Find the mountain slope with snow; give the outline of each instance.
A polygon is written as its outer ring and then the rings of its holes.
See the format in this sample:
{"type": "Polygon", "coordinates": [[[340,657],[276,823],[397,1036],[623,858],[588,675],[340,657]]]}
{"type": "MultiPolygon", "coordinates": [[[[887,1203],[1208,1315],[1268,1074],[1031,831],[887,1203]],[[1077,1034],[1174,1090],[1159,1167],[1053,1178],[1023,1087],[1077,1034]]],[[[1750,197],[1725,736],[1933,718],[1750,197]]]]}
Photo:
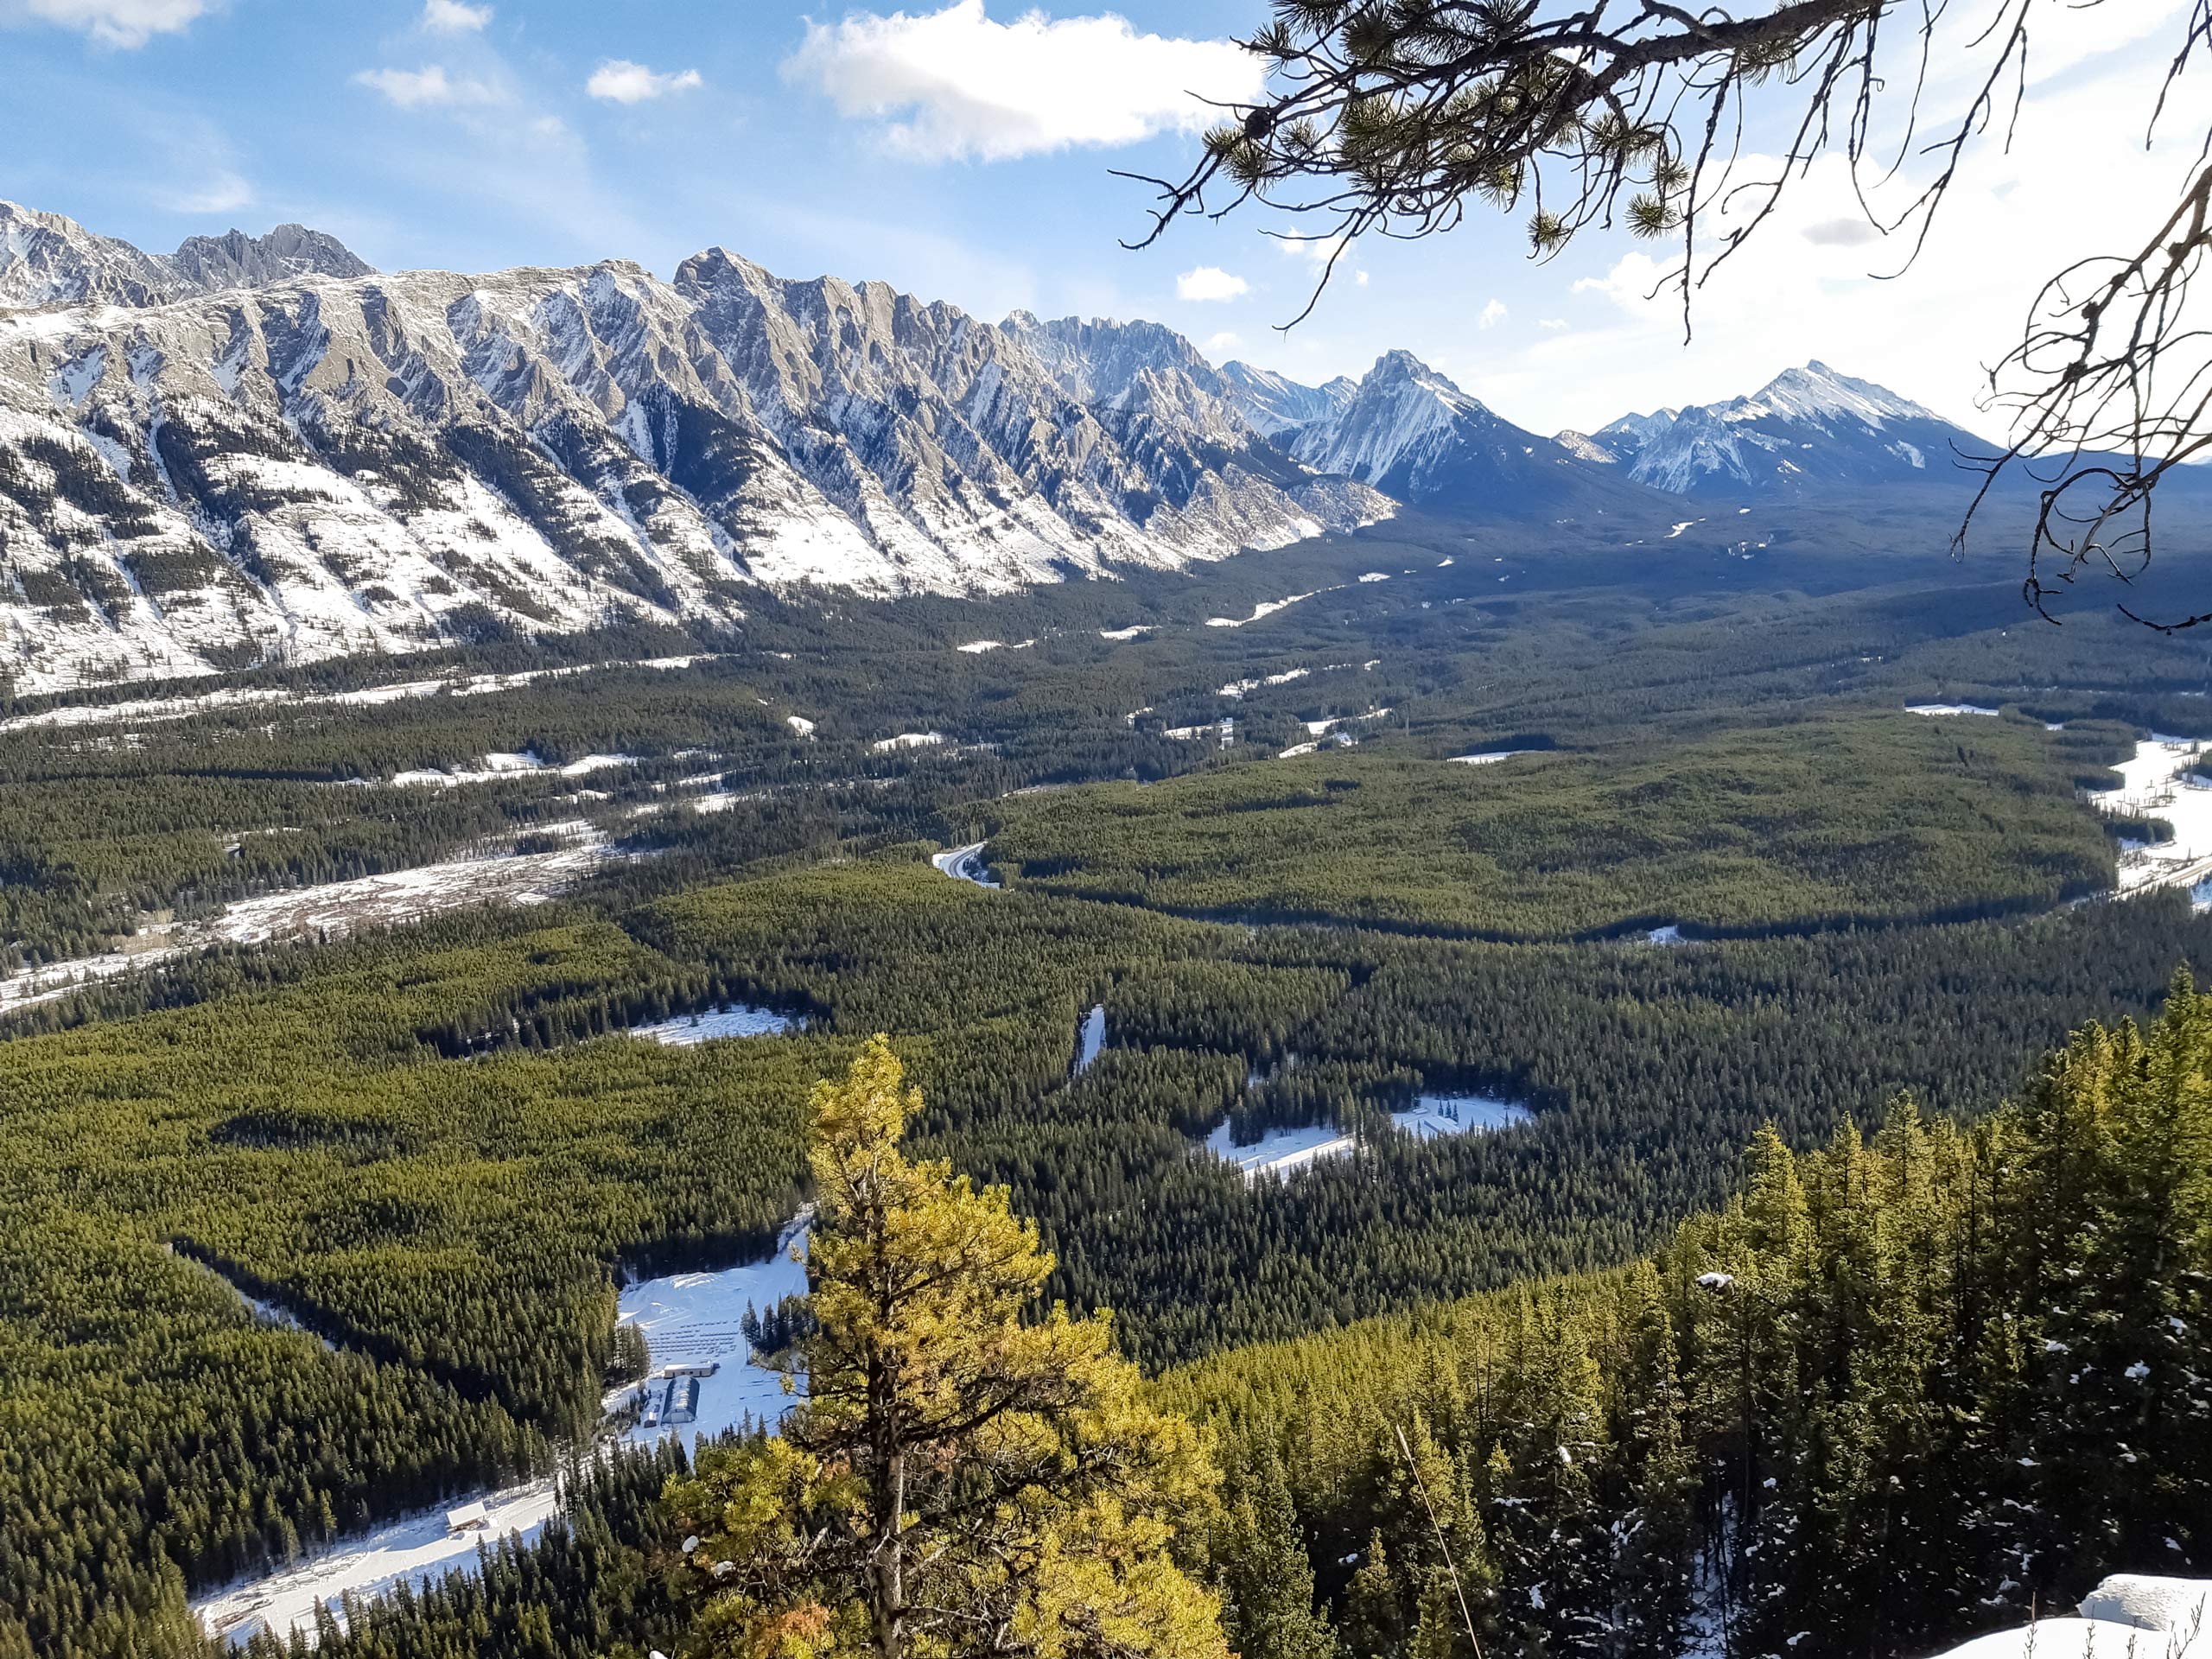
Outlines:
{"type": "Polygon", "coordinates": [[[1991,454],[1991,446],[1931,411],[1870,382],[1849,377],[1816,361],[1786,370],[1754,394],[1722,403],[1625,416],[1592,434],[1560,433],[1558,440],[1589,461],[1621,467],[1630,480],[1675,495],[1796,495],[1833,487],[1890,483],[1964,482],[1972,476],[1960,467],[1961,457],[1991,454]]]}
{"type": "Polygon", "coordinates": [[[1343,474],[1408,503],[1513,513],[1537,510],[1603,510],[1610,504],[1627,504],[1643,493],[1564,447],[1507,422],[1409,352],[1393,351],[1380,358],[1336,416],[1301,428],[1289,442],[1294,458],[1319,473],[1343,474]]]}
{"type": "Polygon", "coordinates": [[[1306,385],[1281,375],[1232,359],[1218,372],[1238,410],[1257,432],[1281,442],[1300,429],[1339,416],[1357,396],[1359,383],[1341,375],[1318,387],[1306,385]]]}
{"type": "Polygon", "coordinates": [[[628,262],[484,276],[319,270],[352,258],[313,232],[207,240],[164,262],[36,215],[37,246],[7,267],[16,293],[74,294],[80,302],[0,313],[0,669],[29,691],[104,677],[196,673],[257,662],[415,649],[502,633],[580,631],[615,619],[733,623],[750,585],[817,583],[877,593],[981,593],[1130,565],[1169,569],[1387,517],[1390,502],[1346,480],[1316,478],[1257,436],[1190,344],[1159,325],[988,323],[874,283],[784,280],[718,248],[688,259],[669,283],[628,262]]]}

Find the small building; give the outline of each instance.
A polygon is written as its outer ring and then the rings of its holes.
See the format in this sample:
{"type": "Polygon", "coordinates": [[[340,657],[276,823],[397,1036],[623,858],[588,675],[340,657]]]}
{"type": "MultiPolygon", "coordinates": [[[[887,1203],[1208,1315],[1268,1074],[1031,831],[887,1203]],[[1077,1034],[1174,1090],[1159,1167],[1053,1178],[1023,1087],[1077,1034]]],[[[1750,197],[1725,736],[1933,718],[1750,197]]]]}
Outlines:
{"type": "Polygon", "coordinates": [[[688,1423],[696,1421],[701,1383],[696,1376],[682,1376],[671,1378],[667,1390],[662,1416],[664,1421],[670,1424],[688,1423]]]}
{"type": "Polygon", "coordinates": [[[672,1363],[664,1368],[664,1374],[671,1377],[710,1377],[717,1374],[720,1369],[720,1360],[711,1360],[703,1362],[672,1363]]]}
{"type": "Polygon", "coordinates": [[[489,1531],[490,1522],[486,1504],[480,1500],[471,1502],[448,1511],[446,1518],[449,1531],[456,1534],[467,1531],[489,1531]]]}

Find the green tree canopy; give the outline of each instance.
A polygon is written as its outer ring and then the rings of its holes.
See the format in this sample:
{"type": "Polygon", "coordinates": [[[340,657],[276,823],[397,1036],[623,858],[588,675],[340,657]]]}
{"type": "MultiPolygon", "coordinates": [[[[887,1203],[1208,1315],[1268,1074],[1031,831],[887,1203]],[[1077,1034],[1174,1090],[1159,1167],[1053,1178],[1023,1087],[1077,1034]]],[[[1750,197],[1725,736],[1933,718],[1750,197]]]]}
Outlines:
{"type": "Polygon", "coordinates": [[[979,1190],[942,1162],[911,1162],[898,1148],[903,1126],[921,1107],[887,1039],[878,1036],[840,1082],[819,1084],[811,1099],[810,1150],[818,1204],[807,1259],[814,1331],[801,1344],[807,1396],[786,1418],[781,1434],[706,1452],[693,1479],[671,1484],[668,1504],[692,1535],[686,1567],[707,1595],[696,1637],[702,1652],[806,1659],[868,1650],[881,1656],[1033,1655],[1046,1659],[1113,1656],[1223,1659],[1218,1601],[1177,1560],[1178,1519],[1212,1513],[1219,1476],[1190,1424],[1142,1402],[1135,1370],[1112,1354],[1109,1315],[1072,1319],[1062,1306],[1027,1319],[1053,1265],[1032,1223],[1012,1215],[1006,1187],[979,1190]]]}

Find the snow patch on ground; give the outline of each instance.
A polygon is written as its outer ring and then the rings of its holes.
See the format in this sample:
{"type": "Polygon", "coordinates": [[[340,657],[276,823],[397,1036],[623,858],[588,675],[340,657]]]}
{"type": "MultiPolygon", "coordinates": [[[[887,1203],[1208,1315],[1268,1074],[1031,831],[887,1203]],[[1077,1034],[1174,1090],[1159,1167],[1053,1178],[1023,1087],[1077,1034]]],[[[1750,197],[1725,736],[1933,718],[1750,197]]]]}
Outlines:
{"type": "Polygon", "coordinates": [[[764,1313],[785,1298],[807,1294],[804,1262],[807,1235],[804,1217],[786,1230],[775,1252],[764,1261],[715,1272],[683,1273],[638,1281],[621,1290],[617,1322],[634,1324],[646,1338],[653,1374],[645,1382],[607,1396],[610,1413],[635,1404],[674,1368],[693,1372],[714,1366],[713,1375],[700,1377],[696,1419],[687,1422],[638,1421],[621,1435],[629,1443],[641,1446],[675,1433],[706,1440],[753,1422],[779,1421],[797,1398],[783,1389],[783,1374],[749,1363],[752,1351],[740,1327],[748,1305],[764,1313]]]}
{"type": "Polygon", "coordinates": [[[804,1028],[804,1020],[751,1005],[732,1003],[690,1014],[627,1027],[627,1034],[665,1046],[689,1046],[716,1039],[787,1034],[804,1028]]]}
{"type": "Polygon", "coordinates": [[[1472,766],[1482,766],[1497,763],[1517,755],[1535,752],[1523,749],[1510,749],[1497,751],[1483,752],[1446,758],[1449,763],[1472,766]]]}
{"type": "MultiPolygon", "coordinates": [[[[1328,1124],[1268,1130],[1258,1141],[1240,1147],[1232,1143],[1230,1125],[1225,1121],[1210,1134],[1204,1143],[1208,1152],[1242,1170],[1249,1185],[1263,1175],[1287,1176],[1325,1159],[1349,1155],[1358,1148],[1358,1138],[1328,1124]]],[[[1525,1106],[1503,1098],[1474,1094],[1422,1093],[1410,1107],[1389,1115],[1394,1129],[1422,1140],[1468,1133],[1486,1133],[1531,1122],[1533,1116],[1525,1106]]]]}
{"type": "Polygon", "coordinates": [[[1103,1051],[1107,1037],[1106,1011],[1103,1003],[1093,1006],[1080,1026],[1077,1034],[1077,1051],[1073,1070],[1079,1076],[1091,1066],[1103,1051]]]}
{"type": "Polygon", "coordinates": [[[1936,717],[1967,715],[1997,717],[2002,713],[1999,709],[1966,703],[1942,703],[1932,702],[1906,705],[1906,712],[1923,716],[1936,717]]]}
{"type": "Polygon", "coordinates": [[[1211,617],[1205,625],[1210,627],[1233,628],[1244,626],[1315,595],[1316,591],[1292,595],[1277,601],[1262,601],[1255,605],[1251,613],[1243,618],[1211,617]]]}
{"type": "Polygon", "coordinates": [[[315,937],[342,938],[362,927],[394,926],[442,912],[481,903],[535,904],[588,874],[607,856],[604,838],[587,823],[576,822],[540,827],[535,833],[564,836],[569,843],[543,853],[478,855],[381,874],[276,893],[233,903],[212,921],[150,927],[121,950],[28,969],[0,979],[0,1013],[60,997],[79,987],[157,965],[209,944],[260,944],[315,937]]]}
{"type": "MultiPolygon", "coordinates": [[[[2172,828],[2172,839],[2153,844],[2125,843],[2119,864],[2119,890],[2124,893],[2180,884],[2196,888],[2212,878],[2212,787],[2193,781],[2195,766],[2204,748],[2198,741],[2156,734],[2138,742],[2134,754],[2114,767],[2124,779],[2120,790],[2094,794],[2089,799],[2100,810],[2161,820],[2172,828]]],[[[2212,906],[2212,894],[2198,898],[2199,907],[2212,906]]]]}
{"type": "Polygon", "coordinates": [[[193,1604],[207,1630],[240,1643],[264,1626],[282,1637],[296,1626],[312,1631],[316,1606],[327,1605],[344,1628],[340,1600],[346,1593],[363,1598],[380,1597],[405,1582],[418,1588],[453,1570],[473,1567],[480,1547],[512,1535],[525,1544],[534,1540],[560,1508],[556,1481],[550,1478],[481,1495],[488,1513],[485,1529],[454,1532],[446,1524],[448,1505],[410,1516],[271,1576],[234,1586],[193,1604]]]}
{"type": "Polygon", "coordinates": [[[882,753],[940,746],[947,741],[942,734],[932,731],[925,733],[903,733],[892,737],[874,741],[871,747],[874,752],[882,753]]]}
{"type": "Polygon", "coordinates": [[[1153,625],[1135,625],[1120,629],[1098,631],[1101,638],[1111,641],[1122,642],[1133,639],[1154,630],[1153,625]]]}
{"type": "Polygon", "coordinates": [[[983,856],[987,842],[981,842],[932,855],[931,865],[942,874],[988,889],[999,889],[1002,884],[990,874],[983,856]]]}

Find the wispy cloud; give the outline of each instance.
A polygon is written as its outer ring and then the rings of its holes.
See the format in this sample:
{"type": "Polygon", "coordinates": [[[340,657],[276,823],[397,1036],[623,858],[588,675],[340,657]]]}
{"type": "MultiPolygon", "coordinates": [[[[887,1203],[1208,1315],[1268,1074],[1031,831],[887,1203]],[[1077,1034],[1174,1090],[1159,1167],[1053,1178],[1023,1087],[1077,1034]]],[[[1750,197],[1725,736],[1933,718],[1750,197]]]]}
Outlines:
{"type": "Polygon", "coordinates": [[[1128,145],[1166,131],[1200,130],[1219,115],[1208,103],[1251,99],[1265,79],[1262,61],[1232,41],[1180,39],[1137,32],[1126,19],[1109,14],[1056,20],[1033,10],[1007,24],[990,21],[982,0],[958,0],[940,11],[918,15],[855,13],[836,25],[810,24],[805,41],[784,67],[786,78],[815,86],[847,117],[897,118],[885,130],[892,147],[918,158],[1001,160],[1074,147],[1128,145]]]}
{"type": "Polygon", "coordinates": [[[433,64],[415,71],[390,68],[361,71],[352,77],[354,82],[377,92],[400,108],[483,106],[506,101],[506,94],[493,85],[475,78],[449,76],[442,66],[433,64]]]}
{"type": "Polygon", "coordinates": [[[669,94],[696,89],[703,84],[696,69],[658,73],[644,65],[626,60],[611,60],[603,61],[588,79],[586,90],[592,98],[627,105],[650,101],[669,94]]]}
{"type": "Polygon", "coordinates": [[[103,44],[131,50],[143,46],[155,35],[181,32],[213,8],[213,0],[0,0],[0,22],[28,18],[79,30],[103,44]]]}
{"type": "Polygon", "coordinates": [[[1216,266],[1202,266],[1180,274],[1176,280],[1178,296],[1185,301],[1201,302],[1226,301],[1249,293],[1249,284],[1244,278],[1216,266]]]}
{"type": "Polygon", "coordinates": [[[1494,297],[1490,299],[1478,316],[1477,325],[1479,329],[1488,330],[1504,320],[1509,314],[1507,306],[1501,301],[1494,297]]]}
{"type": "Polygon", "coordinates": [[[162,205],[177,213],[190,214],[213,214],[233,213],[255,204],[257,194],[251,184],[236,172],[226,169],[196,179],[194,188],[165,199],[162,205]]]}
{"type": "Polygon", "coordinates": [[[419,26],[426,32],[442,35],[460,35],[482,31],[493,19],[493,8],[488,5],[469,5],[460,0],[426,0],[419,26]]]}

